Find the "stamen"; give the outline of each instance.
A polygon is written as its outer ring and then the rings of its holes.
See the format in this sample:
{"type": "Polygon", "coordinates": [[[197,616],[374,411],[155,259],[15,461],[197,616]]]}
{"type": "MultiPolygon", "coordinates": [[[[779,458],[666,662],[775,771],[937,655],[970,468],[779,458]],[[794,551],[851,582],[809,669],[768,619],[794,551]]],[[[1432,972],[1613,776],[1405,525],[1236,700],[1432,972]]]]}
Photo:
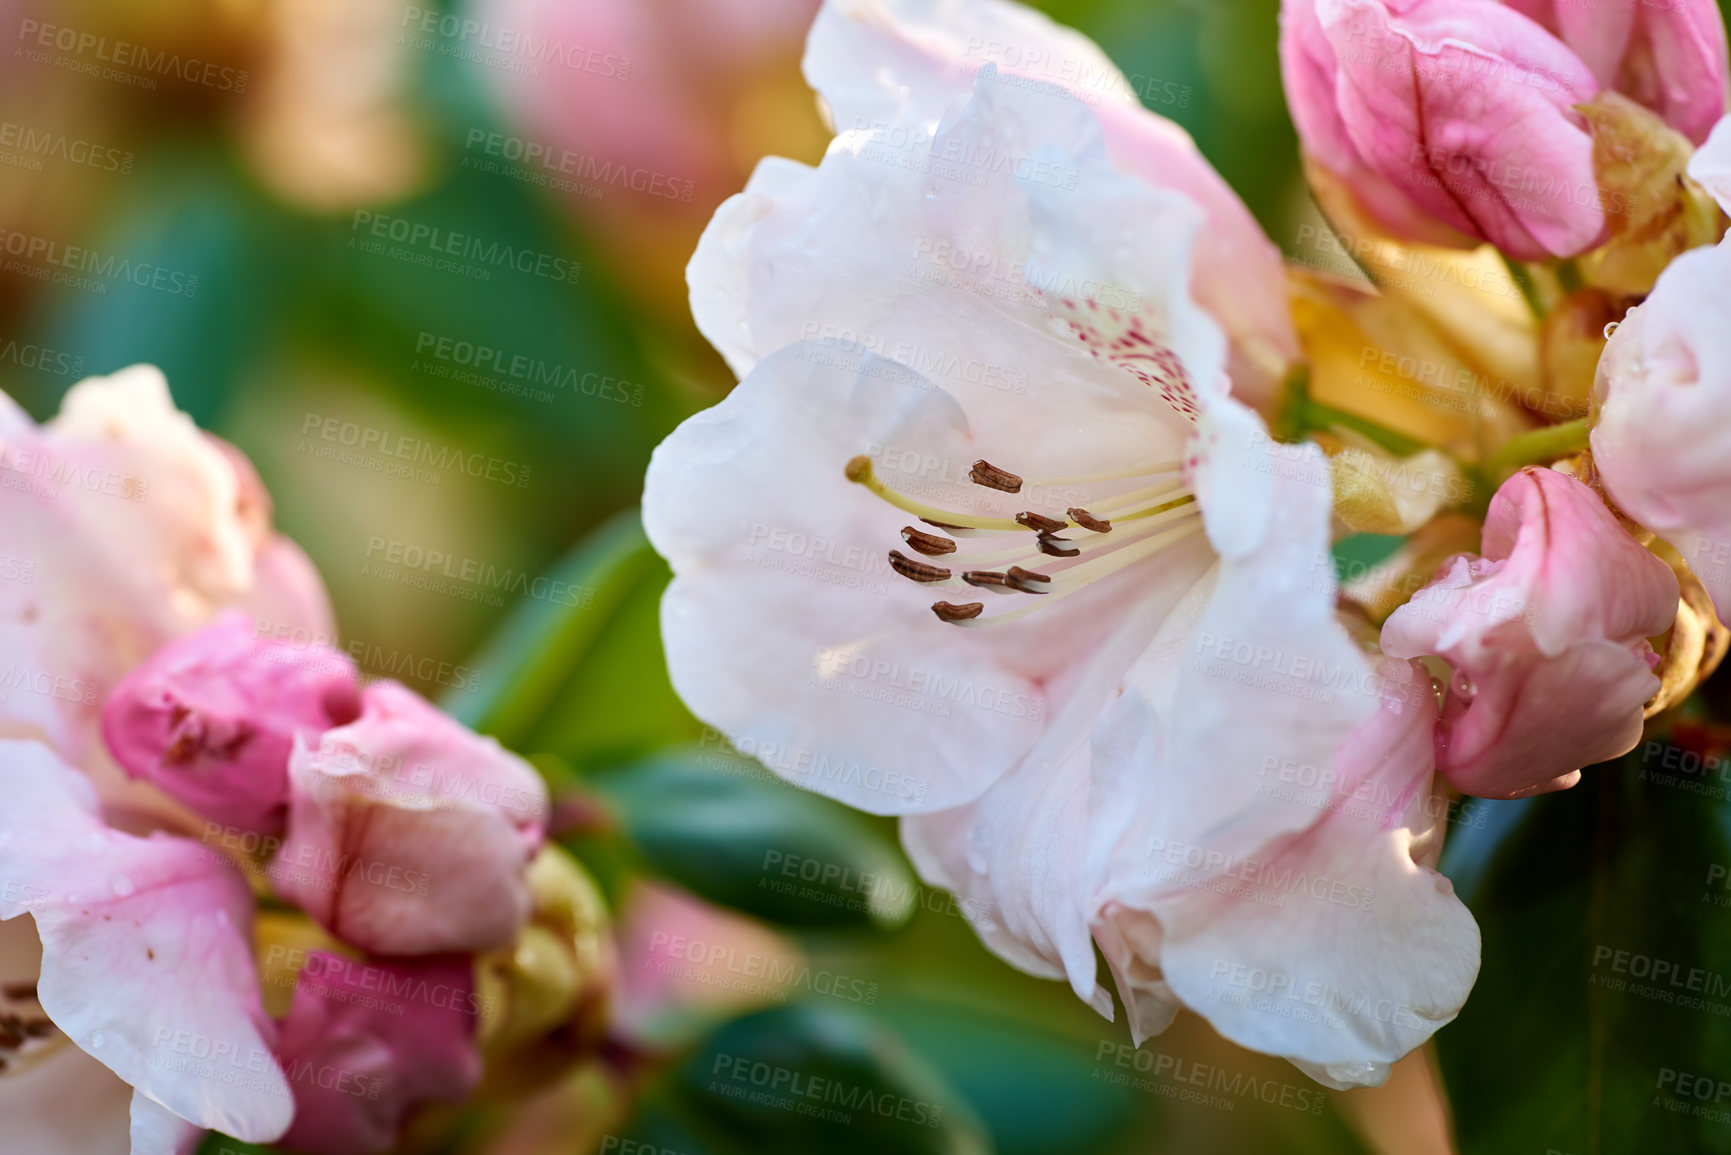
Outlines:
{"type": "Polygon", "coordinates": [[[1055,557],[1075,557],[1081,553],[1081,547],[1071,542],[1067,539],[1059,538],[1047,533],[1041,533],[1037,539],[1037,547],[1042,554],[1055,557]]]}
{"type": "Polygon", "coordinates": [[[1182,496],[1166,503],[1121,516],[1119,520],[1124,521],[1138,520],[1156,516],[1160,514],[1195,502],[1195,495],[1187,493],[1182,496]]]}
{"type": "Polygon", "coordinates": [[[902,576],[917,582],[928,583],[946,581],[952,576],[949,569],[913,560],[896,550],[891,550],[888,555],[891,566],[902,576]]]}
{"type": "Polygon", "coordinates": [[[973,617],[955,623],[972,628],[1008,622],[1027,616],[1145,559],[1202,530],[1201,518],[1187,518],[1180,524],[1166,531],[1153,535],[1129,548],[1120,549],[1077,566],[1059,576],[1055,583],[1055,595],[1048,601],[1027,604],[1021,608],[988,618],[973,617]]]}
{"type": "Polygon", "coordinates": [[[890,487],[876,477],[870,457],[862,454],[849,460],[844,469],[845,476],[851,481],[865,487],[892,505],[936,527],[952,531],[962,529],[1015,530],[1019,524],[1006,518],[978,517],[945,511],[913,500],[890,487]]]}
{"type": "Polygon", "coordinates": [[[1048,593],[1048,589],[1036,588],[1042,584],[1050,586],[1053,579],[1049,576],[1025,569],[1019,566],[1012,566],[1005,573],[1010,585],[1021,592],[1040,595],[1048,593]]]}
{"type": "Polygon", "coordinates": [[[962,623],[980,617],[984,609],[984,604],[977,602],[958,605],[945,601],[939,601],[931,607],[939,619],[948,623],[962,623]]]}
{"type": "Polygon", "coordinates": [[[1068,517],[1078,525],[1085,529],[1102,534],[1109,533],[1111,529],[1111,522],[1107,520],[1096,518],[1085,509],[1077,507],[1072,507],[1067,510],[1068,517]]]}
{"type": "Polygon", "coordinates": [[[1013,588],[1009,577],[1006,573],[991,571],[966,571],[961,576],[963,581],[972,586],[1002,590],[1008,590],[1013,588]]]}
{"type": "Polygon", "coordinates": [[[975,462],[970,472],[970,477],[976,484],[1003,492],[1013,494],[1019,493],[1023,484],[1023,478],[994,466],[982,459],[975,462]]]}
{"type": "Polygon", "coordinates": [[[1068,522],[1052,518],[1030,511],[1026,511],[1016,515],[1015,522],[1023,527],[1046,533],[1056,533],[1068,528],[1068,522]]]}
{"type": "Polygon", "coordinates": [[[1157,476],[1179,472],[1182,464],[1179,459],[1126,470],[1087,475],[1064,477],[1029,479],[1029,484],[1040,486],[1095,483],[1131,479],[1147,476],[1157,476]]]}
{"type": "Polygon", "coordinates": [[[1132,507],[1151,500],[1156,500],[1188,492],[1184,485],[1167,483],[1114,495],[1092,504],[1094,510],[1105,512],[1117,511],[1132,507]]]}
{"type": "Polygon", "coordinates": [[[901,532],[904,542],[917,552],[927,556],[941,556],[953,553],[958,549],[955,541],[936,535],[924,533],[911,527],[904,527],[901,532]]]}

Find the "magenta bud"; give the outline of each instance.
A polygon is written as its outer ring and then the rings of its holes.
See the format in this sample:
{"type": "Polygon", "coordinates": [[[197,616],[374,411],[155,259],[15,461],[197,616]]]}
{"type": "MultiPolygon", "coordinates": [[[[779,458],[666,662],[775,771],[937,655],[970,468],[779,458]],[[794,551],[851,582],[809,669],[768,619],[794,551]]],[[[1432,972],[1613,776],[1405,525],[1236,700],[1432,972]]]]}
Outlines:
{"type": "Polygon", "coordinates": [[[288,764],[297,734],[315,744],[320,734],[359,715],[359,693],[354,665],[344,654],[319,645],[303,647],[257,639],[244,613],[229,612],[204,629],[162,647],[119,682],[103,710],[103,735],[113,757],[130,777],[152,782],[205,819],[244,830],[280,835],[287,818],[288,764]]]}

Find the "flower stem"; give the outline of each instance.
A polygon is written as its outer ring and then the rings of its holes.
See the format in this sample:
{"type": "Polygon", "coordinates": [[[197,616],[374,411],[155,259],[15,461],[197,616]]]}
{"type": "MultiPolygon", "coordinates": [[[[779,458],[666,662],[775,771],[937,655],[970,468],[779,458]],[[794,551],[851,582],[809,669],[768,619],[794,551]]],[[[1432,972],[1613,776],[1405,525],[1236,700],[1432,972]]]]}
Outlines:
{"type": "Polygon", "coordinates": [[[1525,265],[1503,254],[1499,254],[1512,278],[1526,300],[1535,318],[1542,320],[1546,314],[1547,309],[1531,272],[1525,265]]]}
{"type": "Polygon", "coordinates": [[[1545,427],[1513,437],[1488,459],[1483,469],[1488,478],[1498,485],[1526,465],[1547,464],[1587,447],[1590,424],[1586,417],[1574,421],[1545,427]]]}

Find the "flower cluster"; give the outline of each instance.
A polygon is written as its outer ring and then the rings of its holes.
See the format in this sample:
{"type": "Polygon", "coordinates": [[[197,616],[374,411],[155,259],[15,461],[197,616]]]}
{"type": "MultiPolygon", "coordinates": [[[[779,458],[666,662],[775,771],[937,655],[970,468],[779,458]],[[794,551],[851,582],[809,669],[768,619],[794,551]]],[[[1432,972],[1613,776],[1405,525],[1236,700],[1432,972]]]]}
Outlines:
{"type": "Polygon", "coordinates": [[[41,943],[41,968],[31,996],[54,1029],[130,1084],[133,1152],[181,1151],[202,1129],[334,1155],[391,1150],[407,1117],[423,1103],[461,1101],[481,1079],[482,1042],[502,1012],[480,988],[476,958],[511,946],[540,907],[533,883],[549,809],[545,783],[530,765],[391,681],[363,685],[346,654],[270,640],[276,622],[330,635],[323,585],[298,551],[270,532],[269,503],[245,460],[175,411],[159,373],[137,369],[76,386],[55,422],[39,429],[8,408],[6,462],[32,480],[0,491],[13,548],[33,555],[33,580],[5,593],[7,645],[46,664],[48,692],[9,694],[0,770],[9,803],[0,817],[0,919],[29,915],[41,943]],[[93,688],[89,695],[54,693],[62,679],[93,688]]]}
{"type": "Polygon", "coordinates": [[[804,67],[837,132],[816,168],[770,157],[714,217],[687,270],[696,322],[741,378],[726,401],[684,423],[656,452],[645,483],[645,527],[676,573],[662,610],[673,683],[694,712],[743,748],[799,751],[797,782],[872,813],[899,815],[905,848],[923,876],[990,911],[975,926],[992,950],[1027,973],[1061,979],[1108,1018],[1121,1003],[1138,1043],[1188,1008],[1238,1044],[1285,1057],[1332,1087],[1372,1085],[1462,1008],[1479,970],[1478,928],[1435,864],[1461,794],[1504,799],[1571,787],[1585,766],[1629,751],[1648,717],[1687,696],[1725,649],[1709,600],[1731,597],[1731,457],[1718,451],[1731,385],[1711,320],[1731,296],[1717,195],[1731,195],[1725,30],[1712,0],[1575,6],[1515,0],[1285,0],[1280,45],[1287,91],[1330,236],[1370,274],[1353,282],[1292,269],[1179,128],[1144,109],[1090,42],[1007,0],[828,0],[812,29],[804,67]],[[1334,543],[1358,531],[1402,536],[1380,579],[1337,586],[1334,543]],[[765,554],[776,540],[825,543],[801,566],[765,554]]]}

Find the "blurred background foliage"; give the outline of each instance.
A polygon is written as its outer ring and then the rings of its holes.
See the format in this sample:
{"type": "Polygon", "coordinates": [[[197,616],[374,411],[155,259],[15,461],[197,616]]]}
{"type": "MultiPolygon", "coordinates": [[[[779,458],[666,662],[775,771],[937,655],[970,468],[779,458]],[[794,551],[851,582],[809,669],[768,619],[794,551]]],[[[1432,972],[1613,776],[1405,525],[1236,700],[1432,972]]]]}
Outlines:
{"type": "MultiPolygon", "coordinates": [[[[44,262],[0,257],[0,388],[45,419],[77,377],[149,360],[166,370],[181,408],[252,458],[275,500],[278,525],[308,549],[333,593],[344,647],[371,676],[397,676],[536,760],[565,798],[560,837],[591,868],[621,916],[625,958],[639,929],[677,924],[866,984],[871,1002],[796,990],[775,1001],[638,988],[625,976],[620,1015],[633,1043],[607,1058],[616,1082],[562,1085],[513,1119],[479,1117],[472,1150],[580,1151],[612,1133],[691,1155],[703,1152],[1363,1152],[1351,1097],[1324,1095],[1287,1065],[1234,1048],[1189,1014],[1135,1058],[1124,1027],[1100,1021],[1061,984],[1026,978],[987,954],[952,900],[916,888],[891,826],[787,787],[704,731],[672,695],[660,654],[656,603],[668,578],[632,514],[652,447],[684,417],[724,396],[733,379],[689,322],[681,270],[707,217],[767,152],[816,162],[827,137],[796,63],[815,0],[490,0],[439,10],[516,25],[552,18],[574,39],[631,60],[632,80],[594,74],[524,77],[415,31],[410,6],[391,0],[0,0],[5,28],[33,19],[214,62],[245,75],[245,83],[121,83],[13,53],[0,77],[0,122],[100,146],[101,163],[38,155],[0,138],[0,230],[197,277],[190,294],[109,279],[65,286],[43,281],[44,262]],[[755,1058],[945,1108],[932,1126],[838,1124],[744,1105],[716,1091],[714,1055],[755,1058]],[[380,216],[572,263],[562,281],[501,268],[464,276],[368,248],[380,216]],[[890,901],[765,888],[766,853],[828,861],[884,881],[890,901]],[[409,549],[555,579],[582,596],[526,598],[394,564],[409,549]],[[402,477],[379,446],[407,439],[500,462],[493,478],[445,468],[402,477]],[[525,142],[588,159],[563,191],[505,159],[525,142]],[[654,171],[677,196],[592,179],[596,165],[654,171]],[[547,373],[540,397],[514,389],[513,360],[547,373]],[[461,343],[499,351],[492,367],[459,365],[461,343]],[[619,1084],[641,1092],[641,1110],[621,1118],[619,1084]],[[1239,1091],[1195,1093],[1217,1068],[1239,1091]],[[371,447],[342,445],[344,427],[375,431],[371,447]]],[[[1615,940],[1707,966],[1731,947],[1688,890],[1699,861],[1731,863],[1730,822],[1698,798],[1589,774],[1592,790],[1475,813],[1447,861],[1486,926],[1486,980],[1460,1023],[1440,1036],[1467,1152],[1731,1150],[1731,1126],[1678,1120],[1647,1103],[1654,1065],[1731,1071],[1731,1035],[1721,1017],[1612,998],[1583,985],[1582,963],[1625,905],[1663,895],[1615,940]],[[1686,810],[1688,861],[1640,832],[1641,813],[1686,810]],[[1556,882],[1541,903],[1527,898],[1535,876],[1556,882]],[[1664,1126],[1657,1148],[1630,1138],[1664,1126]]],[[[1184,126],[1284,248],[1308,212],[1276,59],[1278,0],[1042,0],[1037,5],[1096,39],[1130,77],[1147,106],[1184,126]]]]}

